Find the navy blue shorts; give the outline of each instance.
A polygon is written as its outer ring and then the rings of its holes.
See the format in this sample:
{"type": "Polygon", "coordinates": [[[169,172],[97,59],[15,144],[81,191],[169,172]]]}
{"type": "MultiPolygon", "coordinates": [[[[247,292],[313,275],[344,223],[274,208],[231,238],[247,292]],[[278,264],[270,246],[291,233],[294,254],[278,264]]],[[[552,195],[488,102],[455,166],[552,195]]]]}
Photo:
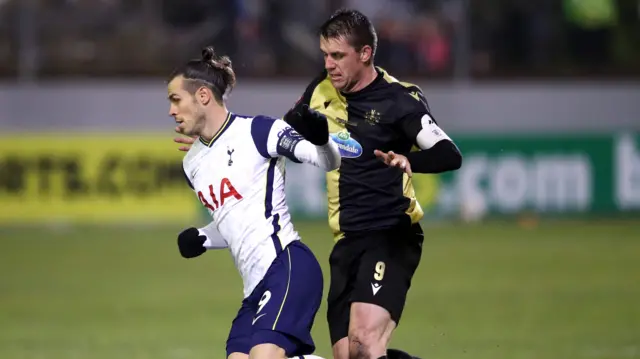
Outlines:
{"type": "Polygon", "coordinates": [[[261,281],[249,296],[243,300],[242,305],[232,324],[226,346],[227,356],[235,352],[248,354],[252,347],[267,343],[274,344],[285,350],[287,357],[312,354],[316,348],[311,336],[311,329],[322,299],[323,289],[323,275],[317,259],[306,245],[296,240],[287,246],[276,258],[261,281]]]}

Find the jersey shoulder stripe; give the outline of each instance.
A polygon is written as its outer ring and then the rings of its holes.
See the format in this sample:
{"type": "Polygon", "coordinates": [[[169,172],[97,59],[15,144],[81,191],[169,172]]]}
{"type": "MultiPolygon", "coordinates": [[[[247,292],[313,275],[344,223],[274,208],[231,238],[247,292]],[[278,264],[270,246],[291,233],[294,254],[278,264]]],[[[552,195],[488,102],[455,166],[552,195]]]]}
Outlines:
{"type": "MultiPolygon", "coordinates": [[[[272,217],[273,207],[273,203],[274,183],[276,167],[279,159],[273,157],[269,162],[269,166],[267,172],[267,179],[265,199],[265,218],[269,218],[272,217]]],[[[279,222],[279,214],[276,213],[273,217],[272,221],[273,231],[271,237],[272,240],[277,253],[279,253],[283,250],[282,246],[278,233],[281,228],[279,222]]]]}
{"type": "Polygon", "coordinates": [[[298,103],[307,104],[305,105],[311,106],[311,100],[315,90],[323,81],[328,80],[328,74],[327,70],[324,70],[312,80],[306,88],[303,94],[298,101],[298,103]]]}
{"type": "Polygon", "coordinates": [[[273,125],[276,119],[266,116],[256,116],[252,119],[251,126],[251,136],[253,140],[255,146],[260,155],[268,159],[272,157],[269,155],[268,146],[268,141],[270,132],[273,125]]]}

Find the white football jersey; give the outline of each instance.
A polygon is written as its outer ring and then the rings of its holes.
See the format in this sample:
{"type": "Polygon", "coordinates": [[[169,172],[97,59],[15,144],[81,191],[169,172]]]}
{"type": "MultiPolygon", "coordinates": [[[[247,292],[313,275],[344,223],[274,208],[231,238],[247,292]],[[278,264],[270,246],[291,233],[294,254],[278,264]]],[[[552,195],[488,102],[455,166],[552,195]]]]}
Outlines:
{"type": "Polygon", "coordinates": [[[183,168],[188,181],[200,201],[208,210],[218,231],[230,250],[236,266],[243,279],[245,297],[249,296],[255,287],[262,279],[276,256],[291,242],[300,239],[292,224],[285,198],[285,156],[296,162],[307,162],[331,170],[339,166],[339,154],[331,141],[329,154],[305,140],[283,121],[264,116],[242,117],[230,113],[221,128],[208,144],[201,139],[195,142],[183,159],[183,168]],[[324,155],[334,162],[328,164],[318,163],[318,158],[324,155]]]}

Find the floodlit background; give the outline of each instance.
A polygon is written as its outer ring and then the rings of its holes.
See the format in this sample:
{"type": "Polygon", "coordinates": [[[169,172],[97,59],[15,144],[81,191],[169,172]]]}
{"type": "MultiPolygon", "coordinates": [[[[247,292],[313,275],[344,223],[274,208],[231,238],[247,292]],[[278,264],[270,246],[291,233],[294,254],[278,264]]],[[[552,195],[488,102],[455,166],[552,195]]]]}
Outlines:
{"type": "MultiPolygon", "coordinates": [[[[129,0],[0,0],[0,359],[134,358],[193,359],[224,357],[224,340],[242,298],[240,279],[227,252],[213,252],[189,261],[180,258],[174,241],[181,228],[206,223],[205,214],[183,180],[166,95],[166,77],[175,65],[200,55],[200,48],[210,44],[232,57],[239,79],[228,106],[237,113],[282,116],[323,66],[315,30],[337,7],[356,7],[372,18],[380,36],[376,63],[404,81],[421,86],[440,125],[456,140],[465,158],[461,171],[440,176],[416,175],[414,180],[424,212],[425,248],[393,346],[429,359],[640,359],[640,13],[638,0],[129,0]]],[[[328,257],[333,242],[326,221],[324,176],[309,166],[288,164],[287,197],[299,232],[321,260],[328,284],[328,257]]],[[[313,328],[320,356],[331,357],[323,304],[313,328]]]]}

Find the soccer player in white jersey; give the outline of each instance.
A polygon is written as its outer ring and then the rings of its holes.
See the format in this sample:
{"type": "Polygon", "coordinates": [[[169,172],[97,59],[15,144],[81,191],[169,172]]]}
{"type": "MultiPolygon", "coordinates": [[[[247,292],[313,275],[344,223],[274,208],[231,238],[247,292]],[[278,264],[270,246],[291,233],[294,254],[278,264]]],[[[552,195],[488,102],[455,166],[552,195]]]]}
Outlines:
{"type": "Polygon", "coordinates": [[[212,48],[203,49],[202,59],[190,61],[171,75],[168,87],[170,115],[176,119],[180,133],[200,138],[187,153],[183,161],[185,176],[200,201],[214,219],[205,229],[189,228],[178,235],[178,246],[183,257],[194,258],[212,248],[229,248],[244,285],[244,300],[231,328],[226,345],[228,359],[271,359],[293,357],[311,358],[315,348],[310,331],[322,298],[323,278],[319,263],[308,247],[302,243],[292,224],[285,199],[284,180],[285,158],[314,165],[328,171],[338,168],[341,162],[337,145],[330,139],[326,117],[307,108],[292,109],[286,116],[288,122],[263,116],[250,117],[237,115],[227,110],[224,99],[235,83],[235,76],[228,57],[216,57],[212,48]]]}

